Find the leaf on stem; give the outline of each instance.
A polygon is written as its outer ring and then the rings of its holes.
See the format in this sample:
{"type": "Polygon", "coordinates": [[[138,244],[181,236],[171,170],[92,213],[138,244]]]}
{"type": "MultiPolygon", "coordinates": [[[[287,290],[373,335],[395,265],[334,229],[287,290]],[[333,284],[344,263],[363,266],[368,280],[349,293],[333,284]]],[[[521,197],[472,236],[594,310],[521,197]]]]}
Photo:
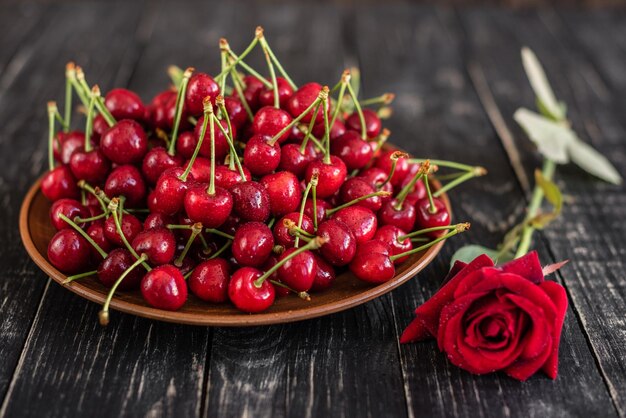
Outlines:
{"type": "Polygon", "coordinates": [[[523,65],[526,73],[537,99],[538,106],[543,114],[557,121],[565,119],[565,106],[560,102],[558,102],[548,81],[545,72],[533,51],[527,47],[523,47],[521,52],[523,65]]]}
{"type": "Polygon", "coordinates": [[[587,172],[605,181],[619,186],[623,180],[619,173],[606,157],[605,157],[589,145],[585,143],[578,138],[574,138],[576,139],[570,143],[568,149],[571,161],[587,172]]]}
{"type": "Polygon", "coordinates": [[[554,122],[537,113],[524,108],[519,108],[514,115],[514,119],[524,130],[533,143],[537,146],[540,153],[547,158],[557,163],[562,164],[569,162],[569,159],[567,151],[569,143],[575,139],[575,134],[568,128],[560,124],[554,122]]]}

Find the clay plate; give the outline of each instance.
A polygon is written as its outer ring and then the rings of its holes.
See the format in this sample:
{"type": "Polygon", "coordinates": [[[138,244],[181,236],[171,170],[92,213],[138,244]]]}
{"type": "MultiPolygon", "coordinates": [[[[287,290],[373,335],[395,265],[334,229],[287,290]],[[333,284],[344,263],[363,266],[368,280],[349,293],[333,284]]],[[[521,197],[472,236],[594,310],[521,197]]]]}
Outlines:
{"type": "MultiPolygon", "coordinates": [[[[230,304],[211,304],[200,300],[190,293],[187,303],[179,311],[173,312],[152,308],[143,299],[139,291],[127,292],[118,291],[109,306],[113,309],[143,317],[169,322],[208,326],[253,326],[293,322],[322,316],[345,310],[359,305],[385,294],[409,280],[428,265],[442,248],[443,241],[425,251],[414,255],[396,268],[396,276],[388,282],[375,286],[360,281],[348,271],[339,275],[331,288],[324,292],[311,295],[311,301],[305,301],[294,295],[278,298],[272,307],[263,313],[246,315],[230,304]]],[[[55,232],[49,221],[49,211],[51,204],[42,194],[39,187],[41,178],[30,189],[25,197],[21,208],[19,225],[22,241],[32,260],[48,275],[60,285],[67,277],[49,263],[46,256],[48,243],[55,232]]],[[[109,291],[93,276],[72,282],[64,287],[84,298],[102,305],[109,291]]],[[[450,211],[450,205],[447,196],[441,196],[450,211]]],[[[433,184],[434,188],[438,188],[439,184],[433,184]]]]}

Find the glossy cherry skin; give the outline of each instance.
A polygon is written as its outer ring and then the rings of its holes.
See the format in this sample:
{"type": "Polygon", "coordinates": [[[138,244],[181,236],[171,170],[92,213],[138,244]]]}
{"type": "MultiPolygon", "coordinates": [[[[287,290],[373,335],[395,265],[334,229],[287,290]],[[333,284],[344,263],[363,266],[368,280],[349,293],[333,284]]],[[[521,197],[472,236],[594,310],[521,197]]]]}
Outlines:
{"type": "Polygon", "coordinates": [[[133,92],[129,90],[121,88],[116,88],[107,93],[104,100],[105,105],[116,120],[129,119],[133,119],[137,121],[143,121],[146,115],[146,108],[139,96],[133,92]]]}
{"type": "MultiPolygon", "coordinates": [[[[317,270],[317,265],[315,257],[311,251],[305,251],[286,261],[277,270],[279,280],[294,290],[298,292],[308,291],[313,284],[317,270]]],[[[278,259],[279,263],[284,260],[296,251],[296,248],[290,248],[283,252],[278,259]]]]}
{"type": "MultiPolygon", "coordinates": [[[[173,126],[175,117],[177,92],[175,91],[166,91],[157,96],[153,101],[153,104],[156,100],[159,104],[151,105],[150,116],[151,122],[154,127],[167,131],[171,130],[173,126]]],[[[179,128],[183,130],[189,129],[189,124],[187,120],[188,116],[185,106],[183,108],[179,128]]]]}
{"type": "MultiPolygon", "coordinates": [[[[294,118],[301,114],[317,99],[322,88],[320,84],[312,82],[303,85],[295,92],[293,94],[287,103],[287,109],[294,118]]],[[[302,123],[309,123],[313,117],[314,109],[304,116],[301,120],[302,123]]],[[[320,107],[314,123],[319,123],[323,121],[323,111],[320,107]]],[[[324,111],[328,112],[329,108],[329,104],[324,111]]]]}
{"type": "MultiPolygon", "coordinates": [[[[74,199],[70,199],[64,198],[65,199],[60,199],[54,202],[51,207],[49,213],[52,226],[57,230],[71,228],[73,227],[64,220],[58,215],[62,214],[71,220],[74,221],[76,217],[84,218],[88,218],[90,214],[89,210],[78,201],[74,199]]],[[[84,222],[77,225],[82,228],[86,227],[84,222]]]]}
{"type": "Polygon", "coordinates": [[[261,178],[260,182],[266,189],[268,193],[270,201],[270,211],[273,216],[281,216],[287,213],[295,211],[298,207],[301,199],[302,192],[297,178],[293,173],[282,171],[277,173],[267,175],[261,178]]]}
{"type": "Polygon", "coordinates": [[[357,243],[354,235],[351,231],[349,227],[342,222],[337,220],[332,219],[324,222],[318,225],[317,235],[326,239],[326,243],[322,245],[319,251],[326,261],[335,266],[340,266],[347,265],[355,255],[357,243]]]}
{"type": "Polygon", "coordinates": [[[106,180],[104,190],[107,196],[111,198],[123,195],[126,199],[125,206],[133,208],[137,207],[141,207],[145,205],[145,197],[147,192],[145,183],[139,170],[134,165],[122,165],[115,168],[109,175],[106,180]]]}
{"type": "Polygon", "coordinates": [[[161,265],[170,263],[174,258],[176,250],[176,240],[173,232],[166,228],[154,228],[156,229],[145,230],[139,233],[132,241],[131,245],[138,255],[146,254],[148,257],[148,262],[153,265],[161,265]]]}
{"type": "MultiPolygon", "coordinates": [[[[393,193],[394,189],[391,183],[385,183],[389,173],[377,167],[371,167],[361,172],[359,178],[363,179],[370,183],[371,186],[378,190],[385,191],[393,193]]],[[[387,197],[381,197],[382,202],[390,200],[391,196],[387,197]]]]}
{"type": "MultiPolygon", "coordinates": [[[[406,204],[414,205],[419,200],[427,196],[426,189],[422,180],[418,180],[414,186],[405,199],[406,204]]],[[[407,176],[400,186],[398,186],[398,193],[405,186],[409,184],[412,179],[414,173],[407,176]]]]}
{"type": "Polygon", "coordinates": [[[265,187],[260,183],[253,181],[247,181],[245,182],[236,184],[231,187],[230,191],[233,197],[233,204],[234,212],[246,221],[253,221],[264,222],[270,217],[270,197],[265,187]]]}
{"type": "Polygon", "coordinates": [[[225,107],[232,125],[233,125],[237,128],[241,128],[247,120],[247,115],[245,109],[243,105],[239,99],[234,97],[224,97],[224,103],[225,107]]]}
{"type": "MultiPolygon", "coordinates": [[[[362,112],[364,117],[366,130],[366,135],[368,139],[372,139],[379,135],[382,127],[382,123],[376,112],[370,109],[363,109],[362,112]]],[[[349,130],[355,131],[360,134],[362,129],[360,119],[358,113],[354,112],[353,114],[349,116],[346,120],[346,128],[349,130]]]]}
{"type": "Polygon", "coordinates": [[[164,147],[155,147],[149,151],[145,156],[142,163],[142,171],[143,175],[149,184],[154,185],[164,171],[170,168],[181,167],[184,159],[179,155],[170,155],[164,147]]]}
{"type": "MultiPolygon", "coordinates": [[[[184,131],[179,134],[176,143],[176,154],[186,159],[190,159],[193,154],[196,147],[197,143],[196,137],[193,131],[184,131]]],[[[207,138],[211,137],[205,137],[205,141],[207,138]]]]}
{"type": "Polygon", "coordinates": [[[231,169],[226,165],[217,165],[215,171],[215,185],[224,188],[228,190],[234,185],[252,179],[252,175],[246,167],[242,167],[245,178],[243,178],[237,169],[231,169]]]}
{"type": "Polygon", "coordinates": [[[205,228],[216,228],[222,225],[231,213],[233,206],[233,199],[231,193],[227,190],[216,186],[214,194],[209,194],[205,185],[191,187],[185,195],[184,202],[185,210],[189,218],[195,222],[201,222],[205,228]]]}
{"type": "MultiPolygon", "coordinates": [[[[326,211],[333,207],[327,200],[316,199],[316,204],[317,218],[318,224],[322,222],[327,218],[326,211]]],[[[305,203],[305,208],[304,213],[312,219],[314,218],[313,203],[313,199],[308,199],[305,203]]]]}
{"type": "Polygon", "coordinates": [[[188,280],[189,288],[193,294],[202,300],[214,303],[222,303],[228,301],[228,285],[230,278],[230,269],[228,261],[222,258],[215,258],[201,262],[196,266],[188,280]]]}
{"type": "Polygon", "coordinates": [[[347,167],[339,157],[334,156],[330,156],[330,163],[328,164],[324,163],[322,159],[315,160],[308,165],[305,174],[305,180],[309,183],[314,173],[318,173],[318,177],[317,196],[323,199],[334,195],[341,187],[347,176],[347,167]]]}
{"type": "MultiPolygon", "coordinates": [[[[438,198],[433,198],[434,205],[437,210],[434,214],[430,212],[430,203],[428,198],[422,198],[415,203],[416,216],[415,219],[415,229],[422,229],[450,225],[451,223],[451,217],[443,201],[438,198]]],[[[444,235],[447,231],[445,229],[440,231],[435,231],[428,234],[429,237],[434,238],[444,235]]]]}
{"type": "Polygon", "coordinates": [[[380,225],[393,225],[401,229],[411,231],[415,223],[416,213],[415,207],[405,202],[401,205],[400,209],[396,209],[395,205],[397,201],[395,198],[390,201],[385,203],[378,213],[378,217],[380,225]]]}
{"type": "MultiPolygon", "coordinates": [[[[89,236],[100,246],[100,248],[106,252],[109,252],[113,247],[112,243],[105,237],[104,232],[104,221],[95,221],[88,227],[86,231],[89,236]]],[[[92,246],[90,246],[92,251],[92,256],[94,260],[98,260],[102,258],[96,249],[92,246]]]]}
{"type": "Polygon", "coordinates": [[[378,224],[376,216],[370,209],[362,206],[351,206],[340,210],[333,215],[333,219],[340,221],[349,227],[355,238],[358,245],[372,239],[376,233],[378,224]]]}
{"type": "MultiPolygon", "coordinates": [[[[410,166],[407,159],[403,157],[397,159],[396,168],[390,182],[394,186],[400,185],[410,171],[410,166]]],[[[392,160],[390,157],[394,151],[388,151],[381,154],[375,162],[375,166],[383,170],[386,174],[385,179],[390,172],[392,165],[392,160]]]]}
{"type": "Polygon", "coordinates": [[[76,180],[73,175],[69,167],[61,165],[56,167],[52,170],[48,171],[43,177],[41,183],[41,190],[45,197],[50,201],[55,201],[62,198],[70,198],[75,199],[80,196],[80,191],[76,184],[76,180]]]}
{"type": "Polygon", "coordinates": [[[362,140],[356,132],[352,131],[348,131],[331,142],[330,147],[331,154],[335,155],[341,158],[349,171],[362,168],[366,166],[372,158],[373,152],[371,146],[366,141],[362,140]]]}
{"type": "Polygon", "coordinates": [[[229,298],[238,309],[244,312],[253,313],[261,312],[267,309],[274,303],[275,295],[275,290],[273,285],[266,279],[259,288],[253,283],[264,274],[255,268],[251,267],[242,267],[233,274],[229,283],[228,292],[229,298]]]}
{"type": "Polygon", "coordinates": [[[93,184],[99,184],[106,179],[108,173],[111,167],[111,164],[100,149],[97,148],[90,151],[85,151],[82,149],[77,149],[72,155],[70,159],[70,168],[74,176],[78,179],[82,179],[93,184]]]}
{"type": "Polygon", "coordinates": [[[185,107],[188,113],[193,116],[199,116],[203,114],[203,101],[205,97],[210,96],[211,98],[211,102],[214,106],[216,97],[220,94],[220,88],[219,86],[212,77],[205,73],[200,72],[196,72],[190,77],[185,94],[185,107]]]}
{"type": "Polygon", "coordinates": [[[274,239],[271,231],[268,226],[261,222],[247,222],[239,227],[235,233],[232,245],[232,253],[238,263],[243,266],[248,266],[257,267],[263,265],[271,253],[274,245],[274,239]]]}
{"type": "Polygon", "coordinates": [[[175,311],[181,308],[187,300],[187,284],[182,274],[176,267],[166,264],[153,269],[144,276],[141,282],[141,292],[144,299],[153,307],[171,311],[175,311]]]}
{"type": "Polygon", "coordinates": [[[358,248],[356,254],[349,267],[352,273],[358,278],[369,283],[378,284],[386,282],[392,279],[395,274],[395,268],[390,259],[390,254],[388,246],[382,242],[377,240],[373,240],[362,244],[358,248]]]}
{"type": "Polygon", "coordinates": [[[173,215],[180,211],[184,205],[184,198],[190,186],[194,185],[193,176],[189,174],[187,181],[183,181],[179,178],[183,173],[185,169],[179,167],[169,169],[163,172],[159,178],[155,187],[154,206],[151,210],[169,215],[173,215]]]}
{"type": "Polygon", "coordinates": [[[63,164],[69,164],[72,156],[76,151],[84,149],[85,140],[83,132],[74,131],[76,132],[69,133],[64,136],[58,134],[59,138],[65,137],[60,144],[59,156],[55,159],[63,164]]]}
{"type": "MultiPolygon", "coordinates": [[[[211,168],[211,163],[209,159],[204,157],[197,157],[194,161],[190,173],[196,182],[208,184],[210,182],[211,168]]],[[[187,160],[182,166],[186,169],[191,161],[187,160]]]]}
{"type": "Polygon", "coordinates": [[[304,153],[300,152],[300,144],[289,143],[282,146],[280,154],[280,161],[278,167],[280,170],[289,171],[296,175],[299,179],[303,178],[308,164],[317,158],[317,154],[312,143],[308,143],[305,147],[304,153]]]}
{"type": "MultiPolygon", "coordinates": [[[[277,83],[279,100],[279,105],[281,108],[285,108],[289,99],[294,92],[287,80],[281,77],[276,78],[277,83]]],[[[258,98],[259,106],[274,106],[274,91],[263,87],[258,94],[258,98]]]]}
{"type": "MultiPolygon", "coordinates": [[[[329,138],[330,136],[331,144],[335,140],[343,135],[347,131],[344,123],[337,119],[333,125],[330,129],[329,138]]],[[[316,124],[313,128],[312,133],[316,138],[321,139],[325,136],[325,124],[322,122],[316,124]]]]}
{"type": "Polygon", "coordinates": [[[101,114],[97,114],[94,118],[93,123],[93,131],[91,140],[94,141],[94,145],[100,143],[101,136],[110,128],[108,123],[101,114]]]}
{"type": "MultiPolygon", "coordinates": [[[[285,226],[284,221],[289,220],[293,222],[297,225],[299,221],[300,214],[297,212],[291,212],[282,217],[275,224],[273,228],[273,232],[276,244],[281,245],[286,248],[290,248],[294,246],[295,242],[295,237],[289,233],[289,229],[285,226]]],[[[301,228],[306,231],[312,234],[314,233],[314,227],[312,219],[303,213],[301,228]]]]}
{"type": "MultiPolygon", "coordinates": [[[[252,127],[255,134],[272,138],[286,127],[292,120],[292,118],[289,113],[281,109],[277,109],[271,106],[266,106],[262,108],[255,114],[252,127]]],[[[278,138],[278,143],[283,143],[289,138],[290,132],[288,131],[278,138]]]]}
{"type": "Polygon", "coordinates": [[[281,160],[281,147],[277,142],[273,145],[269,144],[270,137],[256,134],[250,138],[246,145],[244,152],[244,164],[254,176],[260,177],[274,172],[279,165],[281,160]]]}
{"type": "MultiPolygon", "coordinates": [[[[245,88],[244,91],[244,96],[252,111],[255,112],[259,107],[259,102],[258,97],[260,92],[264,87],[261,81],[255,77],[250,75],[244,77],[245,88]]],[[[236,90],[233,91],[233,96],[239,97],[236,92],[236,90]]]]}
{"type": "MultiPolygon", "coordinates": [[[[134,215],[128,214],[123,214],[120,224],[122,232],[129,243],[133,241],[136,236],[142,231],[142,224],[134,215]]],[[[124,246],[124,242],[118,233],[113,216],[109,216],[104,223],[104,235],[108,241],[117,246],[124,246]]]]}
{"type": "MultiPolygon", "coordinates": [[[[111,288],[119,278],[136,260],[128,250],[124,248],[117,248],[110,251],[106,258],[101,261],[97,269],[97,275],[100,282],[107,288],[111,288]]],[[[146,270],[141,266],[137,266],[131,271],[130,271],[118,286],[118,290],[129,290],[138,288],[141,281],[146,270]]]]}
{"type": "MultiPolygon", "coordinates": [[[[389,248],[390,255],[394,255],[403,253],[412,249],[413,247],[410,237],[402,240],[397,239],[401,236],[406,235],[405,231],[393,225],[384,225],[377,230],[374,239],[384,242],[389,248]]],[[[409,257],[407,256],[394,260],[394,264],[399,264],[405,261],[409,257]]]]}
{"type": "MultiPolygon", "coordinates": [[[[365,179],[357,177],[353,177],[348,179],[347,179],[340,189],[340,199],[342,203],[346,203],[366,195],[376,192],[376,190],[365,179]]],[[[362,206],[376,212],[382,207],[382,198],[379,196],[373,196],[355,203],[354,206],[362,206]]]]}
{"type": "Polygon", "coordinates": [[[51,264],[60,271],[66,274],[74,274],[87,271],[91,263],[91,246],[88,241],[73,229],[62,229],[53,236],[48,245],[47,253],[47,257],[51,264]]]}
{"type": "Polygon", "coordinates": [[[148,149],[148,142],[146,134],[140,124],[133,120],[127,119],[119,121],[104,133],[100,141],[100,147],[105,156],[114,163],[119,164],[133,164],[141,162],[148,149]]]}
{"type": "Polygon", "coordinates": [[[315,276],[310,291],[316,292],[320,292],[325,290],[331,287],[334,282],[336,278],[336,273],[333,267],[317,254],[313,253],[317,264],[317,268],[315,276]]]}
{"type": "MultiPolygon", "coordinates": [[[[229,152],[228,140],[220,128],[213,121],[214,129],[215,155],[216,163],[221,163],[229,152]]],[[[200,148],[199,154],[210,159],[211,155],[210,125],[207,125],[207,128],[203,142],[200,148]]],[[[202,127],[204,120],[204,116],[201,116],[198,121],[194,130],[194,149],[200,138],[202,127]]],[[[220,123],[226,132],[228,132],[228,125],[226,120],[220,120],[220,123]]],[[[231,126],[233,129],[233,137],[236,137],[236,133],[235,128],[231,126]]]]}

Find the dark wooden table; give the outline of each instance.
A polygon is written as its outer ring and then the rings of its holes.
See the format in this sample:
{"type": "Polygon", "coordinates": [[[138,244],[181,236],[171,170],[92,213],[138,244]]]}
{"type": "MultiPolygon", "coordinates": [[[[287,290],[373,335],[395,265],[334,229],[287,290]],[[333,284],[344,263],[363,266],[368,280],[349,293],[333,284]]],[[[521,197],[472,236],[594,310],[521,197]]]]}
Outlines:
{"type": "Polygon", "coordinates": [[[560,349],[560,375],[554,382],[539,374],[523,384],[501,375],[473,376],[448,364],[433,342],[399,346],[398,335],[413,316],[413,309],[436,290],[453,251],[467,241],[495,245],[522,214],[528,194],[528,179],[541,160],[510,116],[518,106],[533,106],[533,96],[521,67],[519,51],[523,44],[533,48],[545,65],[558,97],[567,102],[570,117],[581,137],[609,156],[622,174],[626,171],[626,13],[619,11],[456,9],[391,3],[354,8],[349,5],[224,1],[218,6],[206,2],[119,3],[95,2],[0,4],[0,328],[0,416],[236,416],[307,417],[312,416],[603,417],[626,416],[626,189],[603,184],[574,167],[559,168],[557,179],[571,199],[562,218],[533,242],[545,264],[569,258],[573,261],[556,276],[571,298],[560,349]],[[419,156],[453,159],[486,166],[490,175],[452,194],[457,219],[474,223],[471,232],[447,244],[439,258],[423,273],[389,295],[349,311],[301,323],[245,329],[209,328],[173,325],[115,313],[108,329],[97,325],[98,307],[53,283],[30,261],[19,240],[16,217],[26,189],[46,168],[46,100],[62,100],[64,63],[73,59],[85,68],[89,79],[103,87],[128,86],[148,99],[167,83],[166,65],[192,66],[214,72],[219,68],[217,41],[223,35],[239,50],[248,42],[256,25],[261,23],[278,54],[299,83],[314,79],[333,84],[345,66],[360,66],[365,97],[396,91],[395,115],[388,122],[393,141],[419,156]],[[504,122],[494,125],[488,115],[500,111],[504,122]]]}

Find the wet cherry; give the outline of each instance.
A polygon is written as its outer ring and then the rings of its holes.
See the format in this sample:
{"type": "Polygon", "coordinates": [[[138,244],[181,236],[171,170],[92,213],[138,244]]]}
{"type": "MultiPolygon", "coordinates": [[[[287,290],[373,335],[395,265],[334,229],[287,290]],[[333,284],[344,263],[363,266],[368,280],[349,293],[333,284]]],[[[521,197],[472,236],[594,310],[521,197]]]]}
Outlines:
{"type": "Polygon", "coordinates": [[[268,226],[260,222],[247,222],[239,227],[235,233],[232,245],[232,252],[238,264],[245,266],[252,266],[254,267],[263,265],[271,253],[274,245],[274,241],[272,233],[268,226]]]}
{"type": "Polygon", "coordinates": [[[189,288],[193,294],[202,300],[214,303],[222,303],[228,301],[228,285],[230,278],[230,269],[228,261],[222,258],[215,258],[201,262],[196,266],[188,280],[189,288]]]}
{"type": "Polygon", "coordinates": [[[153,269],[144,276],[141,282],[141,292],[144,299],[153,307],[166,310],[175,311],[181,308],[187,300],[187,285],[183,276],[177,268],[167,264],[153,269]]]}

